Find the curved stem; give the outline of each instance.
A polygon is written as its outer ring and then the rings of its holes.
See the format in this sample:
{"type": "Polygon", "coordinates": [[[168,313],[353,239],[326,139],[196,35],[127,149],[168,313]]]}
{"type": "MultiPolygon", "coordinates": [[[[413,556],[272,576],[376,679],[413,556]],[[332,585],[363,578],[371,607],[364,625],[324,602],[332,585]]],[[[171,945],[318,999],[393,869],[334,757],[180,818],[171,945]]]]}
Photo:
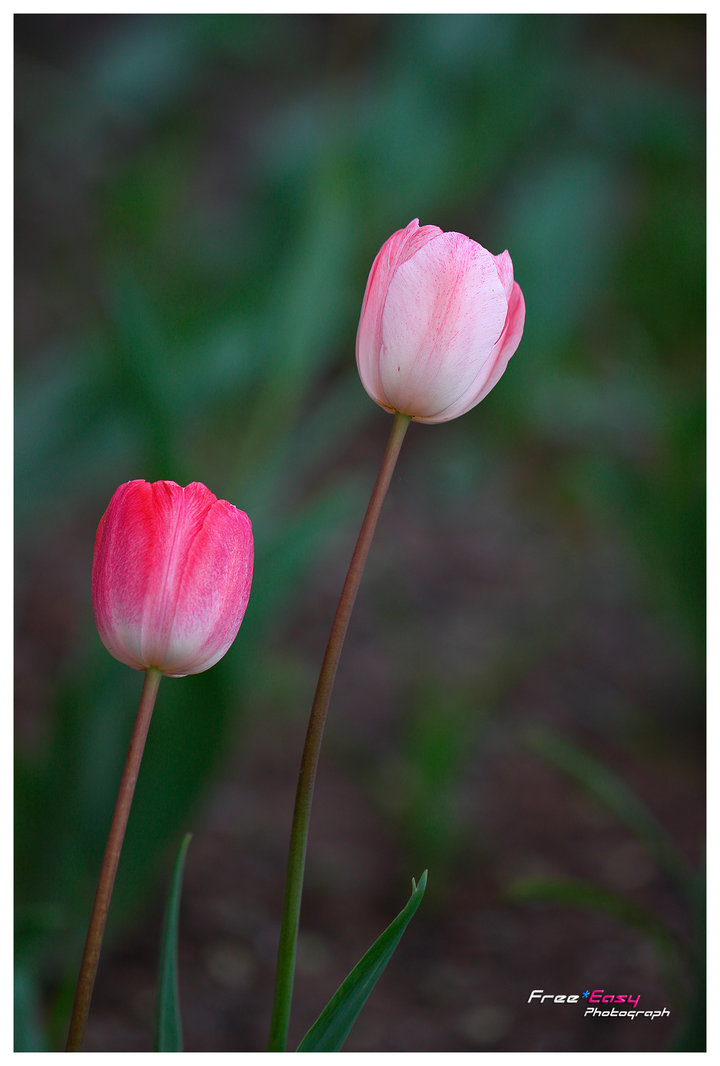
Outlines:
{"type": "Polygon", "coordinates": [[[310,814],[319,753],[328,707],[346,631],[376,526],[410,419],[408,415],[396,414],[377,478],[360,531],[331,629],[310,715],[299,775],[290,840],[284,901],[277,962],[275,993],[268,1051],[284,1051],[286,1046],[293,987],[297,938],[310,814]]]}
{"type": "Polygon", "coordinates": [[[102,863],[78,979],[66,1047],[66,1051],[79,1051],[81,1047],[91,1000],[109,906],[130,809],[149,726],[162,673],[150,667],[146,672],[137,715],[121,780],[102,863]]]}

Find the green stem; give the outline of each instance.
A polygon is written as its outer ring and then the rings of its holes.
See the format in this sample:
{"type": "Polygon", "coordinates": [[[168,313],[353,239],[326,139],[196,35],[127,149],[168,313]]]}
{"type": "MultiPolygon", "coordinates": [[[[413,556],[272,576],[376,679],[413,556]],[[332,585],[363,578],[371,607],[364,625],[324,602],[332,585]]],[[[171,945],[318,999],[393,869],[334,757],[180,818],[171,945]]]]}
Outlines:
{"type": "Polygon", "coordinates": [[[110,901],[131,805],[150,722],[162,673],[154,668],[147,668],[136,719],[122,776],[102,863],[79,975],[66,1047],[66,1051],[79,1051],[82,1044],[99,958],[110,901]]]}
{"type": "Polygon", "coordinates": [[[386,449],[361,528],[331,629],[310,715],[298,781],[289,848],[284,901],[277,962],[275,993],[268,1051],[284,1051],[286,1047],[293,987],[297,937],[310,814],[320,747],[330,698],[344,639],[378,519],[410,420],[409,416],[397,413],[395,417],[386,449]]]}

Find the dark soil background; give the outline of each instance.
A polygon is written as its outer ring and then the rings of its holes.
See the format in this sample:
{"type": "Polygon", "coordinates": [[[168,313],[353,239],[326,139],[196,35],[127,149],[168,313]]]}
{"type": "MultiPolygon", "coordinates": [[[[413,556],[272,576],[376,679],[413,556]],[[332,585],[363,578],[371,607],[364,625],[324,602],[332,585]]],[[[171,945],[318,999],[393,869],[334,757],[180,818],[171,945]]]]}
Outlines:
{"type": "Polygon", "coordinates": [[[93,627],[88,584],[95,526],[118,483],[133,477],[201,480],[251,514],[258,553],[250,606],[234,648],[206,676],[163,681],[123,854],[85,1045],[88,1051],[150,1051],[159,935],[172,858],[184,831],[191,831],[178,940],[185,1051],[262,1051],[267,1039],[289,824],[305,725],[327,632],[391,420],[365,397],[353,364],[354,333],[368,269],[382,241],[412,218],[468,233],[496,252],[508,246],[529,307],[525,337],[502,382],[476,410],[445,426],[410,426],[346,641],[327,726],[312,818],[290,1047],[296,1045],[347,972],[406,902],[412,878],[429,869],[426,897],[345,1045],[347,1051],[642,1051],[703,1049],[704,651],[704,19],[697,16],[42,16],[16,17],[16,905],[16,1050],[58,1050],[62,1047],[99,861],[142,679],[105,653],[93,627]],[[528,1004],[531,990],[640,995],[640,1009],[670,1009],[670,1019],[585,1018],[583,1005],[528,1004]]]}

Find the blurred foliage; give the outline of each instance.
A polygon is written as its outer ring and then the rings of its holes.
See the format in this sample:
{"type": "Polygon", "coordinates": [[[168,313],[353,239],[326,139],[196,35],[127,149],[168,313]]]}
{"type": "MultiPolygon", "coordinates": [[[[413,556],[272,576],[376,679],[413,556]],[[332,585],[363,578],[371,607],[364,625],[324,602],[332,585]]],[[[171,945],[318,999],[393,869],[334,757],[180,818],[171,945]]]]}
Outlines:
{"type": "Polygon", "coordinates": [[[183,1041],[177,957],[178,933],[183,870],[186,853],[192,836],[185,833],[175,860],[163,925],[157,985],[154,1043],[153,1050],[157,1052],[179,1052],[183,1050],[183,1041]]]}
{"type": "MultiPolygon", "coordinates": [[[[688,691],[699,696],[704,634],[704,351],[705,235],[703,19],[695,16],[280,16],[276,15],[17,16],[16,21],[16,506],[18,723],[16,841],[19,1050],[61,1041],[99,862],[141,679],[110,659],[95,636],[88,602],[93,530],[115,487],[129,478],[199,480],[252,515],[257,553],[253,594],[238,642],[208,675],[163,683],[118,875],[110,934],[143,902],[243,721],[277,700],[295,708],[298,660],[279,649],[282,626],[307,595],[323,556],[356,527],[377,455],[348,463],[348,450],[364,426],[373,427],[379,454],[387,424],[361,390],[351,352],[367,269],[383,240],[413,218],[468,233],[496,252],[508,247],[529,308],[521,352],[479,417],[446,428],[430,487],[440,507],[467,496],[500,454],[520,473],[526,507],[623,545],[644,588],[648,610],[687,662],[688,691]]],[[[457,853],[454,781],[463,774],[475,706],[459,685],[440,721],[437,689],[410,698],[407,759],[413,761],[413,787],[396,806],[398,825],[412,824],[441,861],[457,853]]]]}
{"type": "Polygon", "coordinates": [[[569,879],[527,878],[508,885],[507,897],[516,902],[565,904],[611,915],[646,939],[658,957],[658,966],[675,1011],[683,1021],[671,1050],[702,1051],[706,1050],[706,954],[705,947],[706,923],[705,870],[692,871],[652,812],[612,770],[575,745],[545,729],[536,728],[529,731],[525,740],[536,753],[569,777],[576,787],[606,809],[640,840],[660,870],[687,898],[691,927],[689,945],[668,924],[626,895],[597,885],[569,879]]]}
{"type": "Polygon", "coordinates": [[[524,740],[539,755],[566,775],[580,788],[605,807],[640,839],[662,872],[670,878],[692,899],[694,888],[694,877],[683,855],[650,810],[633,794],[632,790],[607,767],[575,745],[546,729],[536,728],[529,730],[524,740]]]}

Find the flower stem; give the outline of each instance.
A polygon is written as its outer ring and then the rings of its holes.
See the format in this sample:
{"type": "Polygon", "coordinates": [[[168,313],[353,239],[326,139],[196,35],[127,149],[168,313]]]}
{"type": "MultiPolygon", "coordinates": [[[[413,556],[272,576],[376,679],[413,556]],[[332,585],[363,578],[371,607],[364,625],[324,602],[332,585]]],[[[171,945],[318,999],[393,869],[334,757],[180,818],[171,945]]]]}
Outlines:
{"type": "Polygon", "coordinates": [[[293,987],[297,938],[310,814],[320,747],[330,698],[344,639],[378,519],[411,417],[397,413],[395,417],[386,449],[352,557],[330,633],[310,715],[298,781],[289,848],[285,891],[277,963],[275,992],[268,1051],[284,1051],[286,1047],[293,987]]]}
{"type": "Polygon", "coordinates": [[[66,1047],[66,1051],[80,1051],[82,1043],[93,990],[108,911],[128,818],[153,709],[162,673],[154,668],[147,668],[135,724],[132,734],[103,858],[78,979],[66,1047]]]}

